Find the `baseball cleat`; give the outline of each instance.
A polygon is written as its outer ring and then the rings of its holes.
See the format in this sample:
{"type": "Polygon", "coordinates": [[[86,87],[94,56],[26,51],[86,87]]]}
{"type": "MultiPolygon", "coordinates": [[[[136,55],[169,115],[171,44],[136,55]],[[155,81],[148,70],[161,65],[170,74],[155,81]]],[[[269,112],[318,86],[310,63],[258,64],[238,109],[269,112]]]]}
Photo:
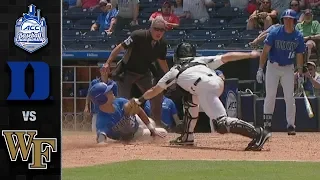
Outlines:
{"type": "Polygon", "coordinates": [[[175,139],[176,140],[172,140],[168,143],[170,143],[170,145],[186,145],[193,146],[194,144],[194,140],[184,140],[183,137],[185,135],[181,135],[181,136],[175,139]]]}
{"type": "Polygon", "coordinates": [[[289,126],[287,129],[288,135],[296,135],[295,128],[293,126],[289,126]]]}
{"type": "Polygon", "coordinates": [[[96,140],[98,142],[96,143],[101,143],[106,141],[107,137],[105,133],[99,133],[96,140]]]}
{"type": "Polygon", "coordinates": [[[267,140],[271,137],[271,132],[270,132],[266,130],[261,127],[260,128],[260,135],[252,140],[248,145],[245,150],[248,151],[261,151],[263,147],[263,146],[267,140]]]}

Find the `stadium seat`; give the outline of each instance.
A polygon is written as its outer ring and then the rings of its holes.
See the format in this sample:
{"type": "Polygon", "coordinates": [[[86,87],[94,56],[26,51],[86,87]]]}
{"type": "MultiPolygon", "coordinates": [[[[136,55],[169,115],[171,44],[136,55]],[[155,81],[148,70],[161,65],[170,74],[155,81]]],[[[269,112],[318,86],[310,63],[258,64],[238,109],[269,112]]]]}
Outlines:
{"type": "Polygon", "coordinates": [[[161,11],[161,9],[156,7],[150,7],[148,8],[144,8],[141,12],[145,13],[149,13],[150,15],[155,12],[160,11],[161,11]]]}
{"type": "Polygon", "coordinates": [[[252,36],[257,36],[262,32],[259,30],[245,30],[239,33],[241,34],[239,35],[244,36],[249,36],[254,35],[252,36]]]}
{"type": "Polygon", "coordinates": [[[74,29],[79,30],[90,30],[91,27],[94,22],[95,24],[95,20],[86,19],[82,19],[77,21],[74,23],[74,29]]]}
{"type": "Polygon", "coordinates": [[[64,37],[73,36],[80,36],[81,35],[80,31],[76,30],[66,30],[62,32],[62,36],[64,37]]]}
{"type": "Polygon", "coordinates": [[[80,19],[84,19],[88,14],[89,13],[87,9],[85,9],[74,7],[76,8],[73,8],[69,9],[67,13],[66,12],[66,17],[69,19],[79,20],[80,19]]]}
{"type": "Polygon", "coordinates": [[[236,18],[231,20],[226,27],[226,29],[242,30],[246,29],[247,23],[247,19],[245,16],[244,18],[242,17],[240,18],[236,18]]]}
{"type": "Polygon", "coordinates": [[[207,11],[209,15],[210,18],[212,18],[216,16],[216,12],[214,8],[208,8],[207,11]]]}
{"type": "Polygon", "coordinates": [[[223,7],[219,9],[218,8],[216,16],[218,17],[231,19],[236,17],[240,16],[241,13],[239,8],[235,7],[223,7]]]}
{"type": "Polygon", "coordinates": [[[256,38],[253,36],[240,36],[234,41],[241,43],[247,43],[251,42],[256,38]]]}
{"type": "Polygon", "coordinates": [[[115,44],[109,43],[107,41],[105,42],[100,42],[92,43],[91,46],[92,50],[104,50],[113,49],[114,47],[112,48],[111,46],[115,44]]]}
{"type": "Polygon", "coordinates": [[[199,25],[199,20],[185,19],[181,19],[180,21],[180,25],[175,29],[182,30],[192,30],[197,29],[197,28],[199,25]]]}
{"type": "Polygon", "coordinates": [[[91,49],[91,46],[88,44],[83,43],[79,42],[80,43],[74,43],[67,46],[66,47],[67,50],[86,50],[91,49]]]}
{"type": "Polygon", "coordinates": [[[247,49],[251,47],[246,43],[232,43],[230,44],[226,47],[224,48],[227,49],[231,49],[229,50],[235,49],[233,50],[247,49]]]}
{"type": "Polygon", "coordinates": [[[208,42],[209,38],[199,37],[189,37],[185,39],[186,41],[192,44],[194,44],[198,47],[199,47],[205,43],[208,42]]]}
{"type": "Polygon", "coordinates": [[[151,13],[142,12],[139,14],[139,18],[144,19],[149,19],[151,15],[151,13]]]}
{"type": "Polygon", "coordinates": [[[183,39],[178,38],[176,39],[168,39],[166,40],[168,45],[172,48],[174,48],[183,41],[181,40],[183,39]]]}
{"type": "Polygon", "coordinates": [[[218,9],[225,7],[225,1],[227,0],[215,0],[215,8],[218,9]]]}
{"type": "Polygon", "coordinates": [[[186,34],[190,37],[202,37],[208,39],[210,39],[212,34],[211,31],[207,30],[194,30],[190,31],[186,34]]]}
{"type": "Polygon", "coordinates": [[[183,36],[185,35],[185,31],[179,30],[171,30],[169,31],[168,31],[164,34],[167,36],[180,36],[178,37],[183,36]]]}
{"type": "Polygon", "coordinates": [[[149,20],[149,18],[143,19],[144,18],[139,18],[138,21],[139,26],[140,25],[144,25],[145,24],[150,25],[151,23],[149,20]]]}
{"type": "Polygon", "coordinates": [[[199,29],[207,30],[216,31],[223,29],[226,24],[227,21],[225,19],[217,18],[213,18],[211,19],[210,19],[206,22],[203,24],[199,26],[199,29]]]}
{"type": "Polygon", "coordinates": [[[233,38],[237,36],[238,36],[239,32],[238,34],[238,31],[230,29],[225,29],[227,30],[220,30],[214,33],[213,32],[213,36],[218,37],[226,37],[233,38]]]}
{"type": "Polygon", "coordinates": [[[82,41],[86,42],[90,44],[93,42],[97,42],[102,41],[105,39],[106,35],[106,33],[104,32],[100,33],[99,31],[89,31],[87,32],[82,35],[82,41]]]}
{"type": "Polygon", "coordinates": [[[73,24],[72,20],[67,19],[63,19],[63,28],[68,29],[72,29],[73,28],[73,24]]]}
{"type": "Polygon", "coordinates": [[[206,43],[205,43],[200,46],[199,49],[206,49],[210,50],[217,49],[223,49],[224,47],[224,45],[219,43],[215,43],[210,42],[206,43]]]}
{"type": "Polygon", "coordinates": [[[213,44],[214,43],[224,44],[225,46],[230,44],[232,42],[233,38],[227,36],[223,36],[221,37],[214,37],[210,40],[213,44]]]}

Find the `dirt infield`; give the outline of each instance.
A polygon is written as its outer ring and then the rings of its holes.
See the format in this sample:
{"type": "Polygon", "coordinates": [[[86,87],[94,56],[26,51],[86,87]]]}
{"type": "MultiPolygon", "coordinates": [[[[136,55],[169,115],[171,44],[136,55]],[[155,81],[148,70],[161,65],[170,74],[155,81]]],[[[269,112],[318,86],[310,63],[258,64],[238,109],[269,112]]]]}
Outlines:
{"type": "Polygon", "coordinates": [[[320,133],[299,133],[295,136],[289,136],[285,133],[274,133],[271,139],[266,144],[263,151],[259,152],[246,152],[244,149],[250,140],[240,136],[230,134],[226,135],[214,134],[196,134],[196,147],[185,147],[169,146],[168,141],[178,135],[170,134],[166,139],[156,140],[153,143],[149,142],[126,144],[126,145],[115,142],[109,142],[108,144],[98,145],[95,142],[95,135],[91,133],[84,133],[68,132],[63,134],[62,142],[63,148],[62,159],[63,167],[78,167],[85,166],[137,159],[168,160],[262,160],[271,161],[275,160],[280,161],[320,161],[320,133]]]}

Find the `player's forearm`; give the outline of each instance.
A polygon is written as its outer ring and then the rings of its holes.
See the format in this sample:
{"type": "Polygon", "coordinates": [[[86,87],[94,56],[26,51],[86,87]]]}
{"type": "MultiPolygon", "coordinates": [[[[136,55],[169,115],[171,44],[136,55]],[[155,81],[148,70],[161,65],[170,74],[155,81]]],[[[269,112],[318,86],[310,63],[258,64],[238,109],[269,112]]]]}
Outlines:
{"type": "Polygon", "coordinates": [[[320,89],[320,83],[314,79],[312,78],[310,78],[310,80],[312,84],[315,89],[320,89]]]}
{"type": "Polygon", "coordinates": [[[158,62],[160,66],[164,73],[167,73],[169,70],[169,68],[166,60],[158,60],[158,62]]]}
{"type": "Polygon", "coordinates": [[[159,86],[160,85],[157,85],[148,90],[138,99],[138,103],[141,104],[142,104],[146,101],[153,98],[154,97],[161,93],[164,89],[159,86]]]}
{"type": "Polygon", "coordinates": [[[121,44],[119,44],[119,46],[118,44],[110,54],[108,60],[106,62],[107,64],[111,64],[113,61],[124,48],[123,48],[121,44]]]}
{"type": "Polygon", "coordinates": [[[88,94],[86,97],[85,108],[88,107],[89,107],[89,105],[90,99],[88,94]]]}
{"type": "Polygon", "coordinates": [[[143,109],[140,107],[140,110],[138,114],[137,114],[144,123],[144,124],[148,125],[150,123],[149,118],[143,109]]]}
{"type": "Polygon", "coordinates": [[[239,60],[248,59],[252,57],[250,51],[249,53],[245,52],[228,52],[230,53],[225,53],[227,54],[222,55],[221,59],[223,63],[232,62],[230,61],[235,61],[239,60]]]}

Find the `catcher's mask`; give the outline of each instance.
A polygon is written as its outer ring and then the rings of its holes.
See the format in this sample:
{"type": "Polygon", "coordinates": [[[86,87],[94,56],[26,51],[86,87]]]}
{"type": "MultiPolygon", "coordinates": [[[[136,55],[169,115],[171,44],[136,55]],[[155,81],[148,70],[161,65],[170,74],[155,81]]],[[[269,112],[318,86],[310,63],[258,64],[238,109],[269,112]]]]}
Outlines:
{"type": "Polygon", "coordinates": [[[100,82],[94,85],[90,88],[88,94],[89,92],[89,97],[92,102],[96,105],[101,105],[105,104],[108,100],[108,99],[106,95],[109,91],[110,92],[113,86],[114,85],[107,85],[106,83],[100,82]]]}
{"type": "Polygon", "coordinates": [[[180,62],[181,58],[195,57],[196,55],[196,49],[195,45],[193,45],[189,43],[184,42],[179,44],[178,44],[175,50],[173,58],[173,62],[176,64],[180,62]]]}

